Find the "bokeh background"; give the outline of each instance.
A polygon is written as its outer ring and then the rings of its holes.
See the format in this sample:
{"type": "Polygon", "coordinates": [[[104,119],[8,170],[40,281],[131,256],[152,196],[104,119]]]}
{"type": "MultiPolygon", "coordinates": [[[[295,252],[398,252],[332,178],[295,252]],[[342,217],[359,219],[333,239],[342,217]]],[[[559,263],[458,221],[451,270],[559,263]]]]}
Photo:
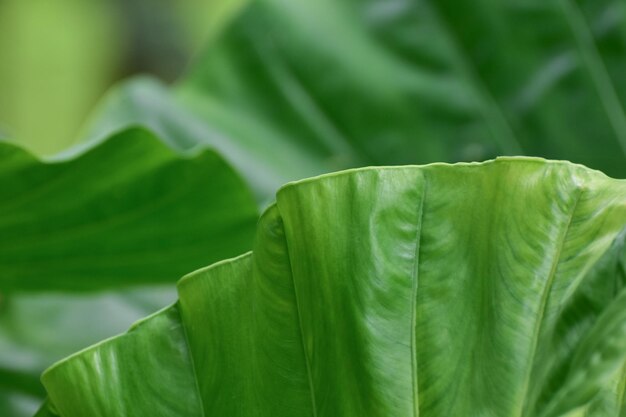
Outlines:
{"type": "Polygon", "coordinates": [[[99,99],[116,82],[137,74],[152,74],[167,82],[171,82],[181,75],[193,56],[198,53],[213,27],[212,20],[220,18],[218,2],[194,0],[177,1],[165,0],[37,0],[33,1],[3,0],[0,4],[0,93],[0,131],[4,137],[15,139],[39,154],[50,154],[60,151],[75,141],[85,120],[99,99]]]}
{"type": "Polygon", "coordinates": [[[134,321],[175,300],[175,281],[186,272],[250,249],[257,216],[284,182],[356,166],[479,161],[502,155],[525,155],[568,160],[626,178],[626,3],[619,0],[229,0],[1,0],[0,5],[0,139],[0,200],[0,416],[31,416],[45,397],[38,375],[54,361],[127,328],[134,321]],[[148,213],[142,217],[124,217],[125,209],[148,213]],[[160,202],[161,211],[149,209],[151,200],[160,202]]]}

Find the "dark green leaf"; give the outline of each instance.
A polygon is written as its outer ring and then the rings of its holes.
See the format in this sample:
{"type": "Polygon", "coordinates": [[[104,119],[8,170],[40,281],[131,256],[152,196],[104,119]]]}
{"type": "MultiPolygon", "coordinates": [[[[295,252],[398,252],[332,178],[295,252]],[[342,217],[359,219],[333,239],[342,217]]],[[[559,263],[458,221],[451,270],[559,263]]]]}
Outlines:
{"type": "Polygon", "coordinates": [[[600,169],[613,176],[626,176],[626,117],[624,113],[626,82],[623,76],[626,59],[626,23],[623,3],[613,0],[587,1],[458,1],[352,0],[340,3],[330,0],[252,0],[233,23],[214,39],[178,89],[187,105],[211,121],[219,111],[235,114],[257,128],[246,131],[232,121],[227,127],[239,141],[255,141],[255,132],[273,131],[272,137],[326,162],[320,169],[335,166],[379,165],[484,159],[493,155],[523,154],[570,160],[600,169]]]}
{"type": "Polygon", "coordinates": [[[244,183],[216,153],[206,150],[183,156],[165,146],[143,129],[129,129],[80,154],[68,154],[55,160],[41,161],[19,148],[7,143],[0,144],[0,179],[0,290],[91,290],[141,284],[173,282],[187,271],[249,248],[256,220],[256,205],[244,183]]]}

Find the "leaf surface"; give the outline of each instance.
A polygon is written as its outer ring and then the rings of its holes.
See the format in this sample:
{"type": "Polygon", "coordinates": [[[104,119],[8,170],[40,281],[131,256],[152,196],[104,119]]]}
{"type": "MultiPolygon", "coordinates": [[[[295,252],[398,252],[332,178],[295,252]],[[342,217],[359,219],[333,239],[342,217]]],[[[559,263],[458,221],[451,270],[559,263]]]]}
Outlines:
{"type": "Polygon", "coordinates": [[[0,289],[5,291],[20,290],[91,290],[142,284],[171,282],[187,271],[248,249],[256,220],[256,205],[244,183],[223,159],[210,150],[184,156],[170,149],[145,130],[131,129],[115,135],[108,140],[79,154],[67,154],[54,160],[41,161],[23,150],[8,143],[0,144],[0,157],[3,162],[0,172],[0,289]]]}
{"type": "Polygon", "coordinates": [[[564,417],[574,415],[622,417],[626,338],[623,263],[626,216],[626,183],[577,165],[529,158],[501,158],[481,164],[434,165],[359,169],[292,183],[279,190],[276,201],[260,219],[254,251],[193,273],[178,283],[179,302],[134,326],[128,333],[87,349],[51,367],[42,377],[54,408],[61,417],[134,415],[140,416],[404,416],[447,417],[453,415],[564,417]]]}

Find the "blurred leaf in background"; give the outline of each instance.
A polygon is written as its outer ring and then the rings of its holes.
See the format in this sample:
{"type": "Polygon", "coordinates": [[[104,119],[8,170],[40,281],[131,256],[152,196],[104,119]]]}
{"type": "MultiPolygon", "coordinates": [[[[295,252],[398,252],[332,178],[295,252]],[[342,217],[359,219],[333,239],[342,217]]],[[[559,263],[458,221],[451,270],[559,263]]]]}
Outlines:
{"type": "Polygon", "coordinates": [[[135,127],[113,135],[107,141],[77,155],[65,155],[54,160],[38,160],[23,150],[6,144],[0,148],[0,176],[6,183],[0,190],[0,266],[2,270],[0,290],[11,291],[87,291],[127,287],[132,285],[169,283],[193,269],[249,249],[257,216],[256,204],[244,182],[217,153],[202,148],[183,154],[168,148],[150,133],[135,127]]]}
{"type": "Polygon", "coordinates": [[[502,154],[524,154],[572,160],[620,177],[626,174],[626,116],[623,109],[626,98],[626,32],[624,4],[614,0],[494,2],[375,0],[353,0],[346,2],[290,0],[218,1],[202,7],[195,3],[186,8],[163,2],[160,14],[151,10],[151,19],[142,18],[151,8],[137,0],[123,3],[137,33],[153,34],[130,36],[139,46],[129,67],[142,70],[152,54],[162,53],[168,63],[151,72],[168,79],[183,67],[171,63],[186,54],[175,52],[175,39],[210,38],[204,53],[171,90],[158,79],[141,78],[122,84],[109,93],[78,138],[84,141],[99,141],[122,128],[139,124],[155,132],[169,145],[184,150],[202,143],[220,152],[246,177],[262,202],[283,182],[356,165],[423,163],[438,161],[480,160],[502,154]],[[196,23],[168,32],[165,9],[196,23]],[[163,41],[159,44],[157,33],[170,33],[163,41]]]}
{"type": "Polygon", "coordinates": [[[120,26],[116,19],[116,12],[109,2],[76,0],[52,1],[37,0],[33,1],[7,0],[0,3],[0,25],[2,32],[0,39],[0,118],[6,136],[13,138],[39,153],[52,153],[66,147],[72,140],[74,131],[102,92],[116,76],[116,67],[122,57],[120,26]]]}
{"type": "Polygon", "coordinates": [[[172,81],[178,76],[214,26],[226,18],[237,1],[204,2],[199,0],[176,1],[168,0],[35,0],[31,1],[5,0],[0,3],[0,25],[2,32],[0,39],[0,137],[13,139],[39,154],[49,155],[64,149],[73,142],[84,119],[98,99],[115,81],[137,73],[150,73],[166,81],[172,81]]]}
{"type": "Polygon", "coordinates": [[[522,154],[572,160],[617,176],[626,176],[626,3],[613,0],[586,0],[462,1],[352,0],[347,2],[292,0],[259,0],[250,3],[221,35],[213,40],[177,90],[195,111],[239,140],[253,140],[255,132],[242,129],[243,120],[251,120],[270,132],[269,136],[301,148],[303,154],[319,157],[325,162],[324,169],[369,164],[397,164],[486,159],[495,155],[522,154]]]}
{"type": "Polygon", "coordinates": [[[239,5],[226,26],[213,33],[203,54],[171,90],[157,80],[141,78],[121,84],[105,99],[84,134],[89,141],[138,122],[158,132],[167,141],[181,146],[180,133],[218,149],[248,180],[261,202],[271,197],[275,189],[286,181],[353,166],[484,160],[499,155],[522,154],[575,161],[618,177],[626,175],[626,78],[626,32],[624,4],[615,1],[497,2],[421,1],[417,2],[365,0],[345,2],[290,0],[258,0],[239,5]]]}

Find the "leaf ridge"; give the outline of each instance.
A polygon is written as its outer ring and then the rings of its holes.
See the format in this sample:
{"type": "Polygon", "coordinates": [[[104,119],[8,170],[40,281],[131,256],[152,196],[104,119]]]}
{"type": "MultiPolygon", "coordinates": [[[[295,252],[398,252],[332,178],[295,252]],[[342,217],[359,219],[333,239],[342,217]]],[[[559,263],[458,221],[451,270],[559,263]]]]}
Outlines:
{"type": "Polygon", "coordinates": [[[22,169],[31,171],[43,167],[48,167],[52,169],[65,169],[49,177],[36,186],[9,200],[2,201],[2,207],[5,212],[18,210],[56,188],[67,187],[67,183],[71,183],[77,171],[75,165],[82,166],[86,161],[92,163],[91,159],[102,158],[101,154],[107,152],[110,148],[114,149],[118,143],[130,143],[122,138],[123,134],[131,133],[139,135],[129,146],[128,153],[139,151],[146,153],[147,146],[153,147],[152,151],[159,154],[150,158],[144,157],[144,161],[150,161],[149,165],[142,167],[140,171],[133,171],[133,175],[143,172],[148,173],[156,167],[166,162],[177,159],[176,153],[165,146],[156,136],[146,129],[135,127],[129,127],[113,134],[106,140],[90,147],[79,153],[73,158],[38,158],[28,150],[20,148],[16,144],[6,143],[0,143],[0,147],[9,147],[9,149],[17,149],[24,164],[22,169]]]}
{"type": "MultiPolygon", "coordinates": [[[[294,290],[294,298],[298,320],[298,326],[300,335],[306,369],[312,407],[312,417],[318,417],[316,405],[316,398],[311,369],[310,359],[306,347],[304,334],[303,330],[301,309],[298,299],[296,282],[294,276],[291,258],[291,253],[287,236],[284,234],[283,236],[287,250],[287,258],[289,263],[290,273],[294,290]]],[[[282,221],[282,218],[278,205],[275,206],[282,221]]]]}
{"type": "Polygon", "coordinates": [[[194,383],[195,390],[199,400],[201,409],[202,417],[207,417],[205,411],[205,407],[203,399],[201,395],[198,375],[193,354],[189,340],[188,334],[185,322],[182,316],[182,312],[177,308],[179,317],[181,322],[185,342],[190,360],[191,368],[193,373],[194,383]]]}
{"type": "Polygon", "coordinates": [[[582,196],[584,190],[583,186],[578,185],[578,193],[573,204],[558,244],[556,250],[546,284],[541,295],[539,314],[536,319],[532,337],[532,344],[526,373],[519,402],[517,415],[521,417],[528,411],[524,408],[529,406],[524,401],[528,394],[535,356],[537,352],[541,331],[543,327],[546,308],[550,297],[551,290],[553,286],[561,255],[564,246],[577,208],[582,196]]]}

